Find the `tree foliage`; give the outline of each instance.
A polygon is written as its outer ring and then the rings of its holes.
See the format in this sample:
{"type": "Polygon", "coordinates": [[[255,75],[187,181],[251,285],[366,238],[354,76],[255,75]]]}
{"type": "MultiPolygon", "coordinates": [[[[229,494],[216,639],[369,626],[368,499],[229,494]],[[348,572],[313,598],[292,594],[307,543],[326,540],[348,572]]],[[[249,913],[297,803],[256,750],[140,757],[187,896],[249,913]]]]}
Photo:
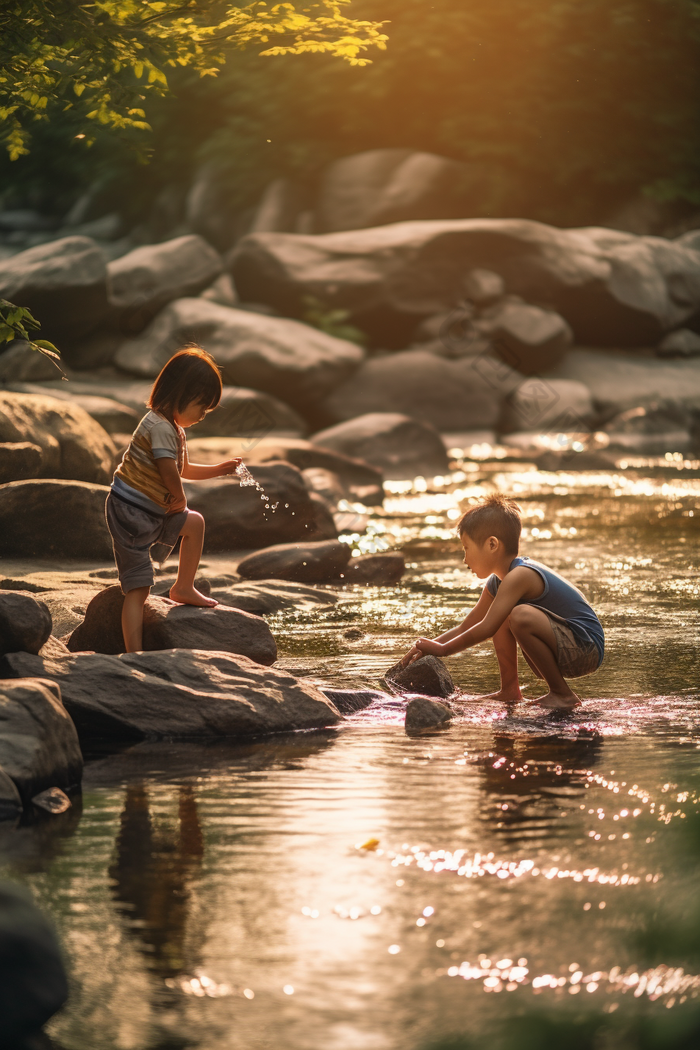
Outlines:
{"type": "Polygon", "coordinates": [[[55,345],[47,340],[33,340],[31,333],[40,329],[41,325],[34,317],[29,309],[25,307],[18,306],[4,299],[0,299],[0,348],[16,340],[26,341],[31,349],[36,351],[47,357],[63,375],[59,364],[60,354],[55,345]]]}
{"type": "Polygon", "coordinates": [[[147,96],[166,92],[169,71],[189,67],[200,76],[217,75],[229,49],[265,45],[262,55],[322,53],[346,60],[351,65],[365,65],[369,60],[364,53],[371,47],[384,48],[386,39],[379,22],[349,18],[343,11],[352,0],[310,0],[301,8],[289,2],[268,5],[264,0],[242,5],[220,0],[94,0],[88,4],[67,0],[9,0],[0,9],[0,116],[5,126],[3,137],[13,160],[28,152],[31,123],[47,118],[54,105],[66,112],[77,107],[92,121],[118,129],[131,128],[149,130],[143,103],[147,96]]]}

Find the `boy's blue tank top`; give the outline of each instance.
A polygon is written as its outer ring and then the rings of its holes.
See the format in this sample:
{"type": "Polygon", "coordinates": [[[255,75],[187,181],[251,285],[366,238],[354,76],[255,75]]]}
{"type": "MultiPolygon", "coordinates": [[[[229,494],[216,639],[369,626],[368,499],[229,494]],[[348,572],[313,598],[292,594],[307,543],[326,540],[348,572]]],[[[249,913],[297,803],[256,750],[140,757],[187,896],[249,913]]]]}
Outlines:
{"type": "MultiPolygon", "coordinates": [[[[529,604],[551,613],[565,621],[577,639],[584,643],[593,641],[602,661],[604,653],[604,634],[602,626],[593,609],[581,593],[574,586],[553,570],[526,557],[517,556],[510,564],[509,571],[518,566],[524,566],[537,572],[543,580],[544,590],[538,598],[522,598],[515,604],[529,604]]],[[[490,594],[495,597],[501,580],[493,573],[488,579],[486,585],[490,594]]]]}

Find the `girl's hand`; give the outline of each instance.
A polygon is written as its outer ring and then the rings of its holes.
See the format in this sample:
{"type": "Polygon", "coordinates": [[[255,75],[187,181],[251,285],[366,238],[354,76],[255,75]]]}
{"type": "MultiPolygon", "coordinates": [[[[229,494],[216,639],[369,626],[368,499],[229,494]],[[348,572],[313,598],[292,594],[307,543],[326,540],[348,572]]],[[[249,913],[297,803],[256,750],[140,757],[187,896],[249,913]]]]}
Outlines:
{"type": "Polygon", "coordinates": [[[219,471],[218,476],[226,476],[235,474],[236,470],[242,461],[241,457],[231,459],[221,462],[218,466],[219,471]]]}
{"type": "Polygon", "coordinates": [[[184,494],[181,496],[173,496],[168,505],[168,514],[177,513],[187,509],[187,501],[184,494]]]}
{"type": "Polygon", "coordinates": [[[426,638],[419,638],[415,644],[415,648],[425,655],[432,655],[439,656],[443,654],[444,648],[443,644],[426,638]]]}

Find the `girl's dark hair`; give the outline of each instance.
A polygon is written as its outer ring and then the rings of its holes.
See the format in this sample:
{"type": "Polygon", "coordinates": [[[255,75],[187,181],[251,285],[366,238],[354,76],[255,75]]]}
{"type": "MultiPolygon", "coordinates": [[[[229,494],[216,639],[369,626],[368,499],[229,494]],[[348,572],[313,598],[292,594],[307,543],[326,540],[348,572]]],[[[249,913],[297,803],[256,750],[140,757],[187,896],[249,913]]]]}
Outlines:
{"type": "Polygon", "coordinates": [[[174,411],[181,412],[191,403],[197,401],[202,403],[207,410],[211,410],[218,405],[222,395],[222,380],[217,366],[210,354],[200,347],[193,345],[179,351],[166,363],[154,383],[147,406],[172,421],[174,411]]]}
{"type": "Polygon", "coordinates": [[[521,509],[515,501],[499,493],[495,493],[486,497],[465,512],[459,520],[457,526],[460,537],[466,535],[481,546],[489,536],[494,536],[502,542],[507,553],[517,554],[519,550],[519,543],[521,531],[521,509]]]}

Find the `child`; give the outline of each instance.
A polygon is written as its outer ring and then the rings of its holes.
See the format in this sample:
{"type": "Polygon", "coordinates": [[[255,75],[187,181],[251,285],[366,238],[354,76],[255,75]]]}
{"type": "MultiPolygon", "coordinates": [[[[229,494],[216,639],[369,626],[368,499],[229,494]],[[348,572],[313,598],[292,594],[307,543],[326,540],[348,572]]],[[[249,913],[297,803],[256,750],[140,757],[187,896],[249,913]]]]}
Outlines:
{"type": "Polygon", "coordinates": [[[460,624],[434,640],[420,638],[402,661],[404,666],[425,653],[441,656],[454,654],[493,637],[500,672],[501,689],[488,697],[510,703],[522,700],[517,671],[517,645],[538,678],[546,680],[550,691],[533,702],[551,709],[570,709],[581,702],[564,679],[589,675],[601,665],[604,653],[604,635],[602,626],[591,606],[575,587],[554,571],[519,554],[521,526],[520,509],[514,501],[496,493],[464,513],[457,526],[464,550],[464,563],[481,579],[488,578],[478,603],[460,624]]]}
{"type": "Polygon", "coordinates": [[[219,404],[222,392],[221,378],[213,358],[201,348],[191,347],[178,352],[164,367],[154,383],[148,403],[149,410],[140,422],[116,471],[106,503],[106,520],[112,539],[121,588],[125,596],[122,613],[122,627],[126,652],[141,651],[144,605],[154,581],[151,547],[156,561],[162,564],[182,536],[177,578],[170,591],[170,598],[179,603],[200,606],[215,606],[217,602],[200,593],[193,585],[203,546],[204,520],[199,513],[188,510],[181,479],[199,480],[234,474],[241,461],[237,458],[208,466],[189,463],[184,430],[198,422],[219,404]]]}

